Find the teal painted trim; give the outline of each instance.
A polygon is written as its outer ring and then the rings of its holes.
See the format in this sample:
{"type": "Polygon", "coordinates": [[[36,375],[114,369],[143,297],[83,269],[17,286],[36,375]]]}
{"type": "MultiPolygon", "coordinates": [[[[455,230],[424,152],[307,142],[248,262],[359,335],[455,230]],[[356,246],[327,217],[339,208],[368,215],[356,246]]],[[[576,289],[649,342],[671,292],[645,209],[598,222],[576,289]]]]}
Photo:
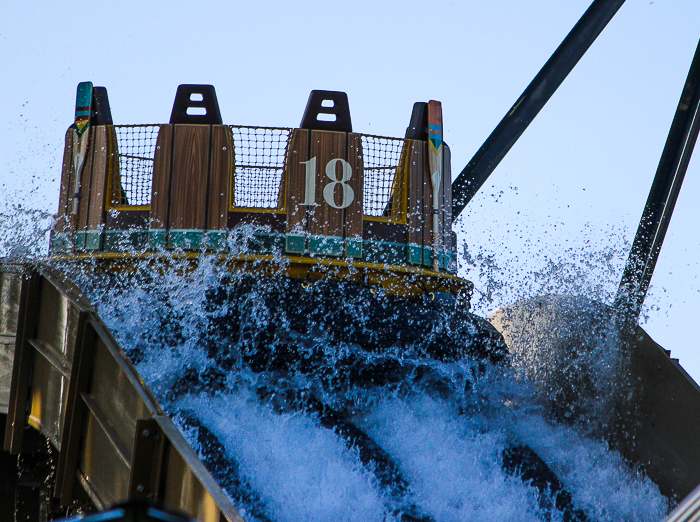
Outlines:
{"type": "Polygon", "coordinates": [[[92,82],[80,82],[77,87],[76,98],[76,114],[80,108],[86,107],[90,107],[92,103],[92,92],[93,86],[92,82]]]}
{"type": "Polygon", "coordinates": [[[457,257],[456,252],[447,251],[445,254],[445,269],[450,273],[457,273],[458,264],[457,263],[457,257]]]}
{"type": "MultiPolygon", "coordinates": [[[[135,253],[166,248],[181,248],[187,250],[230,252],[234,255],[274,255],[284,252],[302,255],[316,255],[340,257],[350,257],[369,263],[392,265],[404,265],[410,264],[432,267],[432,249],[415,245],[369,240],[361,241],[357,239],[344,240],[339,237],[316,236],[309,238],[303,235],[283,234],[256,231],[251,234],[238,231],[164,230],[146,230],[89,231],[85,232],[53,234],[50,239],[50,252],[57,255],[94,251],[113,253],[135,253]],[[310,248],[306,250],[307,240],[310,248]]],[[[440,269],[453,274],[457,271],[456,252],[446,251],[440,254],[440,269]]]]}
{"type": "Polygon", "coordinates": [[[73,243],[74,249],[79,250],[83,250],[85,249],[86,237],[86,233],[84,232],[76,232],[74,235],[74,241],[73,243]]]}
{"type": "Polygon", "coordinates": [[[102,251],[107,252],[122,252],[145,251],[149,246],[149,231],[135,230],[133,231],[107,231],[103,232],[103,242],[102,251]]]}
{"type": "Polygon", "coordinates": [[[433,249],[428,247],[423,247],[423,255],[422,257],[424,266],[432,266],[433,262],[433,249]]]}
{"type": "Polygon", "coordinates": [[[251,247],[257,250],[253,253],[260,254],[271,254],[283,252],[285,247],[285,237],[283,234],[259,232],[255,232],[251,241],[251,247]]]}
{"type": "Polygon", "coordinates": [[[318,254],[334,256],[341,256],[345,255],[345,246],[343,238],[332,236],[311,236],[309,239],[309,252],[318,254]]]}
{"type": "Polygon", "coordinates": [[[150,248],[155,250],[165,248],[167,239],[167,231],[163,229],[156,230],[148,230],[148,244],[150,248]]]}
{"type": "Polygon", "coordinates": [[[231,243],[230,250],[237,254],[262,255],[273,254],[276,252],[284,252],[286,244],[284,234],[271,233],[256,231],[252,234],[236,231],[231,236],[231,243]]]}
{"type": "Polygon", "coordinates": [[[229,235],[227,231],[204,231],[204,237],[202,243],[208,250],[220,251],[228,249],[228,239],[229,235]]]}
{"type": "Polygon", "coordinates": [[[422,247],[417,245],[408,244],[407,248],[408,252],[408,263],[415,264],[419,265],[423,264],[422,247]]]}
{"type": "Polygon", "coordinates": [[[350,257],[358,258],[362,258],[363,252],[363,241],[360,239],[346,239],[345,244],[346,242],[346,255],[350,257]]]}
{"type": "Polygon", "coordinates": [[[367,262],[382,264],[405,265],[407,257],[407,244],[394,243],[374,241],[364,241],[364,260],[367,262]]]}
{"type": "Polygon", "coordinates": [[[181,248],[187,250],[202,250],[204,247],[204,231],[200,230],[185,230],[171,229],[168,234],[167,241],[167,248],[181,248]]]}
{"type": "Polygon", "coordinates": [[[71,250],[72,243],[69,235],[64,233],[58,234],[52,234],[50,238],[50,242],[49,251],[56,254],[69,253],[71,250]]]}
{"type": "Polygon", "coordinates": [[[98,251],[102,250],[103,238],[101,231],[86,231],[85,248],[88,250],[98,251]]]}
{"type": "Polygon", "coordinates": [[[304,253],[306,249],[306,237],[302,235],[286,234],[285,243],[285,252],[290,253],[304,253]]]}

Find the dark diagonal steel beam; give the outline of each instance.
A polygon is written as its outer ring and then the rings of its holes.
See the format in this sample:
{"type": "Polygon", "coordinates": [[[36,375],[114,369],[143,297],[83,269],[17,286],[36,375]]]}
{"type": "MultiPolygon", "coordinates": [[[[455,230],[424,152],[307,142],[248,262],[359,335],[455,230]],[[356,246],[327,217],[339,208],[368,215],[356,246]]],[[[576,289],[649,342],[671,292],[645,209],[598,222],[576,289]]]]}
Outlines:
{"type": "Polygon", "coordinates": [[[452,187],[453,199],[453,217],[457,217],[523,133],[623,4],[625,0],[595,0],[553,54],[453,183],[452,187]]]}
{"type": "Polygon", "coordinates": [[[637,320],[649,286],[659,254],[697,138],[700,126],[700,44],[699,42],[692,62],[655,176],[617,293],[614,306],[620,310],[631,320],[637,320]]]}

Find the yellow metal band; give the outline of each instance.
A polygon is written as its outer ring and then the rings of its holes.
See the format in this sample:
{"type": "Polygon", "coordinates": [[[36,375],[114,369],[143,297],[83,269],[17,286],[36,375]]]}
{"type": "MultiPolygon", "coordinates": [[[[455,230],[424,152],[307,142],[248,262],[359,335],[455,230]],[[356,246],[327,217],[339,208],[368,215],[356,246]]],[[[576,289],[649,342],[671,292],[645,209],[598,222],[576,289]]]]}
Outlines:
{"type": "Polygon", "coordinates": [[[468,290],[472,287],[471,282],[454,275],[417,267],[371,263],[333,259],[320,259],[301,257],[285,257],[281,260],[271,255],[235,255],[211,253],[175,253],[164,255],[157,253],[97,253],[54,256],[50,260],[61,262],[85,262],[96,263],[98,269],[110,272],[128,272],[137,270],[136,263],[143,260],[156,270],[167,268],[189,272],[195,269],[198,262],[204,259],[213,259],[220,266],[231,272],[243,272],[266,277],[289,277],[297,279],[346,281],[381,288],[389,294],[410,297],[415,297],[434,292],[443,292],[456,295],[463,289],[468,290]],[[173,266],[184,262],[184,265],[173,266]]]}

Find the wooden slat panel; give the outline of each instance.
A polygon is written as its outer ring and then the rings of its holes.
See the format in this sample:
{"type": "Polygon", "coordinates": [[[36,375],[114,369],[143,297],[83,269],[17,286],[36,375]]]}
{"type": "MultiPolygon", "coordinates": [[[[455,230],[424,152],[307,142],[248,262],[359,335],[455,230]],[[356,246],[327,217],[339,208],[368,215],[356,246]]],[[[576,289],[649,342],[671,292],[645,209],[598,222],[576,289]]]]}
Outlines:
{"type": "Polygon", "coordinates": [[[107,193],[106,201],[108,201],[107,208],[122,205],[122,195],[123,189],[121,177],[118,142],[117,135],[113,126],[109,126],[108,138],[109,142],[108,172],[107,193]]]}
{"type": "Polygon", "coordinates": [[[35,338],[42,343],[51,347],[58,353],[65,353],[66,335],[66,327],[68,323],[69,307],[69,301],[57,288],[44,279],[41,283],[41,299],[38,310],[39,320],[35,338]]]}
{"type": "Polygon", "coordinates": [[[209,148],[212,128],[208,125],[175,125],[173,140],[173,153],[171,183],[171,194],[169,224],[169,229],[191,229],[204,230],[206,222],[207,187],[209,166],[209,148]]]}
{"type": "Polygon", "coordinates": [[[55,494],[65,506],[87,494],[97,507],[104,507],[114,502],[146,497],[158,502],[158,491],[175,491],[171,507],[187,510],[197,519],[208,522],[243,522],[235,508],[207,471],[172,422],[163,412],[111,335],[76,287],[57,278],[58,273],[42,267],[41,273],[24,279],[19,294],[17,341],[11,401],[6,434],[6,447],[16,453],[28,449],[22,447],[29,404],[39,426],[59,451],[55,494]],[[180,473],[171,474],[167,463],[161,465],[165,445],[180,463],[180,473]],[[45,320],[64,325],[65,332],[59,336],[56,327],[42,327],[40,337],[53,345],[37,340],[37,322],[45,320]],[[143,433],[146,428],[158,432],[158,437],[151,439],[143,433]],[[63,365],[61,353],[73,356],[71,364],[63,365]],[[63,429],[55,418],[66,411],[63,429]],[[76,477],[85,492],[74,492],[76,477]],[[66,346],[72,338],[78,343],[73,350],[66,346]],[[29,385],[33,366],[35,385],[29,385]],[[61,303],[68,300],[67,313],[61,303]],[[41,305],[42,292],[48,301],[41,305]],[[30,406],[28,396],[31,390],[33,397],[30,406]],[[56,378],[64,381],[57,387],[56,378]]]}
{"type": "Polygon", "coordinates": [[[92,357],[97,337],[94,329],[88,321],[89,314],[81,310],[76,330],[76,344],[73,354],[71,380],[66,394],[65,409],[65,418],[61,440],[61,451],[58,456],[56,475],[56,486],[55,495],[60,498],[62,504],[68,505],[74,497],[75,479],[86,406],[80,395],[87,391],[92,364],[92,357]]]}
{"type": "Polygon", "coordinates": [[[286,192],[286,216],[287,252],[303,252],[305,248],[304,234],[307,230],[307,207],[303,205],[305,197],[306,167],[302,163],[309,159],[309,130],[294,129],[290,138],[287,153],[287,161],[285,171],[285,175],[287,187],[286,192]]]}
{"type": "Polygon", "coordinates": [[[233,165],[235,165],[235,154],[230,127],[216,124],[212,129],[211,154],[211,168],[209,180],[208,208],[206,230],[222,230],[226,229],[233,165]]]}
{"type": "Polygon", "coordinates": [[[60,433],[62,426],[63,401],[65,388],[67,381],[62,375],[60,371],[53,366],[50,361],[39,353],[35,353],[32,369],[32,381],[29,400],[30,404],[30,410],[28,422],[50,440],[54,447],[60,450],[60,433]]]}
{"type": "Polygon", "coordinates": [[[72,155],[75,132],[72,127],[67,129],[65,137],[60,190],[58,213],[58,218],[55,226],[54,231],[58,233],[64,233],[70,224],[71,200],[70,196],[72,189],[72,155]]]}
{"type": "Polygon", "coordinates": [[[29,341],[35,336],[38,318],[37,310],[40,300],[40,278],[32,274],[23,277],[21,284],[17,331],[10,398],[4,445],[5,450],[9,451],[13,454],[18,454],[22,449],[23,436],[26,423],[26,412],[34,351],[29,341]]]}
{"type": "Polygon", "coordinates": [[[364,174],[364,158],[361,138],[359,134],[350,133],[348,136],[347,159],[351,166],[352,170],[352,176],[348,183],[349,187],[354,191],[354,198],[351,204],[346,208],[344,218],[345,224],[346,255],[356,257],[361,257],[362,253],[363,217],[363,205],[364,197],[363,190],[364,184],[363,180],[364,174]]]}
{"type": "MultiPolygon", "coordinates": [[[[311,131],[310,158],[316,157],[316,177],[315,198],[316,206],[310,208],[308,212],[308,228],[310,235],[309,251],[321,253],[339,255],[344,254],[343,235],[344,210],[333,207],[327,203],[324,197],[324,189],[332,181],[326,174],[326,168],[329,162],[336,158],[346,160],[347,156],[346,144],[347,140],[347,134],[343,132],[325,131],[315,131],[311,131]]],[[[333,200],[337,205],[343,202],[343,194],[340,184],[335,184],[333,191],[333,200]]],[[[339,161],[335,166],[335,179],[342,179],[342,165],[339,161]]]]}
{"type": "Polygon", "coordinates": [[[100,420],[104,423],[105,419],[98,419],[91,411],[87,416],[87,424],[80,459],[80,471],[90,483],[95,492],[99,497],[102,503],[109,505],[118,502],[127,501],[130,473],[129,465],[125,461],[119,447],[114,444],[108,425],[106,431],[101,425],[100,420]]]}
{"type": "Polygon", "coordinates": [[[242,223],[251,224],[256,226],[269,228],[271,233],[285,234],[287,225],[286,216],[287,215],[267,212],[257,212],[233,211],[229,213],[227,224],[227,228],[232,229],[242,223]]]}
{"type": "Polygon", "coordinates": [[[105,201],[107,180],[108,160],[110,152],[110,147],[109,132],[106,126],[93,127],[92,146],[94,151],[92,161],[92,172],[90,178],[89,195],[84,192],[84,199],[87,195],[88,201],[87,230],[97,230],[104,222],[105,201]]]}
{"type": "Polygon", "coordinates": [[[425,198],[424,196],[426,164],[425,159],[425,142],[417,140],[411,140],[409,150],[408,193],[407,213],[408,211],[408,226],[409,262],[416,264],[422,264],[423,235],[425,198]]]}
{"type": "Polygon", "coordinates": [[[73,233],[77,230],[78,224],[78,214],[74,213],[75,205],[75,194],[76,172],[74,166],[74,160],[76,153],[79,149],[80,140],[75,130],[69,129],[72,133],[72,142],[70,162],[70,170],[68,192],[67,215],[67,225],[70,232],[73,233]]]}
{"type": "Polygon", "coordinates": [[[130,383],[128,377],[115,361],[102,340],[99,340],[95,349],[93,369],[91,380],[92,384],[89,393],[90,397],[109,420],[109,424],[118,438],[118,442],[122,447],[126,448],[128,460],[131,461],[132,455],[133,439],[136,428],[137,419],[148,417],[148,411],[135,388],[130,383]]]}
{"type": "Polygon", "coordinates": [[[150,218],[150,229],[161,229],[166,228],[169,219],[171,174],[173,143],[173,125],[161,125],[156,144],[156,149],[154,159],[154,166],[152,186],[150,218]]]}
{"type": "MultiPolygon", "coordinates": [[[[76,232],[84,232],[87,228],[90,199],[89,195],[90,191],[95,150],[94,143],[95,129],[91,127],[81,136],[83,140],[88,140],[85,160],[80,175],[80,192],[81,196],[79,200],[76,227],[76,232]]],[[[74,149],[77,150],[77,143],[74,149]]]]}

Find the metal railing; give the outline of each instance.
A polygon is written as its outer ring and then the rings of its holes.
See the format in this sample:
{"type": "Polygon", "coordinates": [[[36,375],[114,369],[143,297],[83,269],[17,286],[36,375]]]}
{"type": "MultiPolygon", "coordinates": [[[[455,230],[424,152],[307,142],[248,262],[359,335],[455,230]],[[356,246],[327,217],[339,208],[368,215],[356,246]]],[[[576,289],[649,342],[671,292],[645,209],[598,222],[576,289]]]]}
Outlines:
{"type": "Polygon", "coordinates": [[[150,206],[153,175],[153,169],[157,138],[160,129],[160,125],[120,125],[114,127],[118,156],[118,167],[113,170],[112,189],[112,205],[116,207],[150,206]]]}
{"type": "MultiPolygon", "coordinates": [[[[283,178],[288,144],[293,128],[235,126],[231,124],[230,130],[234,145],[234,168],[231,199],[231,209],[279,210],[284,209],[283,178]]],[[[118,152],[116,166],[112,171],[112,208],[140,207],[145,209],[150,206],[154,162],[160,125],[114,125],[116,146],[118,152]]],[[[360,134],[363,148],[364,180],[364,216],[376,218],[397,219],[404,209],[405,193],[402,162],[406,152],[407,140],[403,139],[360,134]]]]}

